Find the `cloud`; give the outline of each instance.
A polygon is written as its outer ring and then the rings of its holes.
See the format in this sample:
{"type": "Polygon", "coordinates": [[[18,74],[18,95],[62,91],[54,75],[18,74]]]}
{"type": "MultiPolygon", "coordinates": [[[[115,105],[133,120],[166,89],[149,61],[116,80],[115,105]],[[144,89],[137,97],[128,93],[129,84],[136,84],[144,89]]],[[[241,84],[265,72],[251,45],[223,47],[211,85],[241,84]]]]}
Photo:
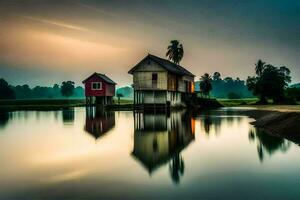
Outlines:
{"type": "Polygon", "coordinates": [[[90,5],[81,3],[77,3],[78,6],[82,7],[95,12],[97,13],[111,17],[116,17],[119,15],[114,14],[111,12],[101,9],[97,7],[94,7],[90,5]]]}
{"type": "Polygon", "coordinates": [[[79,31],[85,31],[89,32],[92,31],[92,30],[85,28],[81,26],[77,26],[72,24],[67,23],[53,20],[44,19],[28,16],[21,16],[22,18],[38,22],[47,24],[57,26],[63,28],[79,31]]]}

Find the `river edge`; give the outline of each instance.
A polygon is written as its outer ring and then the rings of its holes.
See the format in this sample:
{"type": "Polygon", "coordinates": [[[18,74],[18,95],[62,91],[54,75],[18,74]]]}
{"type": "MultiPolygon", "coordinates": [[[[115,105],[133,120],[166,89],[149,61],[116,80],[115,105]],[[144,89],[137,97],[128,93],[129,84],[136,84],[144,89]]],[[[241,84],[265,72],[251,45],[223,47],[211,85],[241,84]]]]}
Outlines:
{"type": "MultiPolygon", "coordinates": [[[[248,116],[256,120],[250,123],[255,126],[259,130],[267,134],[278,137],[282,137],[300,144],[300,108],[293,106],[291,107],[287,105],[285,106],[272,106],[270,107],[265,106],[261,108],[256,106],[236,107],[224,107],[225,109],[229,109],[233,108],[235,114],[240,114],[248,116]]],[[[0,112],[27,111],[47,111],[68,109],[76,107],[86,107],[85,101],[81,100],[54,100],[49,101],[45,100],[36,100],[38,103],[37,105],[35,101],[25,101],[26,103],[25,105],[23,101],[16,101],[8,102],[7,100],[5,104],[0,104],[0,112]]],[[[106,110],[113,111],[133,111],[133,104],[115,104],[111,106],[106,110]]],[[[231,111],[227,111],[227,115],[231,113],[231,111]]]]}
{"type": "Polygon", "coordinates": [[[266,134],[277,137],[281,137],[292,141],[298,144],[300,144],[300,112],[298,111],[286,111],[266,110],[259,110],[255,109],[251,110],[241,110],[236,112],[243,114],[252,118],[256,120],[250,123],[259,130],[266,134]]]}

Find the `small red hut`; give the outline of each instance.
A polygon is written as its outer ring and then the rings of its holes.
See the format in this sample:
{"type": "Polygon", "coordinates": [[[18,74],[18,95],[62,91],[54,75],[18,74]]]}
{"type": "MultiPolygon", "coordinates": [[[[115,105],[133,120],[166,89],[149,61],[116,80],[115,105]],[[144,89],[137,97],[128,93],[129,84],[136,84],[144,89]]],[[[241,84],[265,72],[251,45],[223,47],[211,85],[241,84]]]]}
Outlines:
{"type": "Polygon", "coordinates": [[[111,104],[113,99],[113,97],[115,94],[115,85],[117,84],[104,74],[97,73],[95,72],[90,76],[82,82],[85,86],[85,92],[86,100],[87,104],[92,104],[94,103],[104,105],[111,104]]]}

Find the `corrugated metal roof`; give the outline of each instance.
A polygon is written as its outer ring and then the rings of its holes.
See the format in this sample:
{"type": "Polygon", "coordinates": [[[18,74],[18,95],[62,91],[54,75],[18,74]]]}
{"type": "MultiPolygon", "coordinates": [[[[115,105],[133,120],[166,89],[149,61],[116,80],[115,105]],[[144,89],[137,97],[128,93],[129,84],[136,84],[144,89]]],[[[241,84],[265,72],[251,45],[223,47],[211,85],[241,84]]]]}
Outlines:
{"type": "MultiPolygon", "coordinates": [[[[185,75],[192,76],[196,76],[183,67],[174,63],[170,61],[150,54],[148,54],[142,61],[146,59],[150,59],[157,63],[168,71],[169,71],[175,74],[185,75]]],[[[141,62],[140,62],[127,73],[132,73],[141,62]]]]}

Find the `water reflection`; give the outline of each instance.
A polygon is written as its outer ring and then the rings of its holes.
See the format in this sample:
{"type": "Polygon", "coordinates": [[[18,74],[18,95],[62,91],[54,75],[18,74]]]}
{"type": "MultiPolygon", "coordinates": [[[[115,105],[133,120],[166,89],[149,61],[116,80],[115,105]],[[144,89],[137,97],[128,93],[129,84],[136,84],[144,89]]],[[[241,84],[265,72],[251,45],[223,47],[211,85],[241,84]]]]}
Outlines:
{"type": "Polygon", "coordinates": [[[10,113],[6,112],[0,112],[0,128],[4,128],[7,124],[10,118],[10,113]]]}
{"type": "Polygon", "coordinates": [[[218,135],[222,132],[220,128],[226,124],[226,126],[231,127],[234,125],[238,125],[242,123],[241,120],[243,120],[244,116],[235,115],[233,112],[227,113],[229,111],[217,110],[207,110],[202,112],[198,115],[201,126],[201,128],[206,135],[209,136],[213,133],[217,136],[218,135]]]}
{"type": "Polygon", "coordinates": [[[265,154],[271,155],[278,151],[280,151],[284,153],[287,152],[291,145],[291,144],[292,143],[285,139],[273,136],[271,136],[263,132],[258,129],[252,128],[254,129],[250,130],[248,137],[249,137],[249,141],[253,142],[256,141],[257,145],[257,151],[259,159],[262,163],[265,158],[265,154]]]}
{"type": "Polygon", "coordinates": [[[100,107],[86,107],[86,115],[85,128],[84,126],[85,131],[89,133],[91,135],[96,139],[97,139],[102,136],[110,130],[115,126],[115,112],[107,111],[100,107]]]}
{"type": "Polygon", "coordinates": [[[180,178],[184,173],[184,160],[180,153],[195,137],[195,121],[187,112],[173,112],[169,114],[161,113],[135,113],[134,116],[134,147],[132,155],[141,162],[141,163],[150,174],[161,166],[167,164],[169,164],[170,175],[174,183],[180,183],[180,178]]]}
{"type": "Polygon", "coordinates": [[[74,108],[64,108],[62,111],[62,119],[64,124],[72,124],[74,123],[75,115],[74,108]]]}

